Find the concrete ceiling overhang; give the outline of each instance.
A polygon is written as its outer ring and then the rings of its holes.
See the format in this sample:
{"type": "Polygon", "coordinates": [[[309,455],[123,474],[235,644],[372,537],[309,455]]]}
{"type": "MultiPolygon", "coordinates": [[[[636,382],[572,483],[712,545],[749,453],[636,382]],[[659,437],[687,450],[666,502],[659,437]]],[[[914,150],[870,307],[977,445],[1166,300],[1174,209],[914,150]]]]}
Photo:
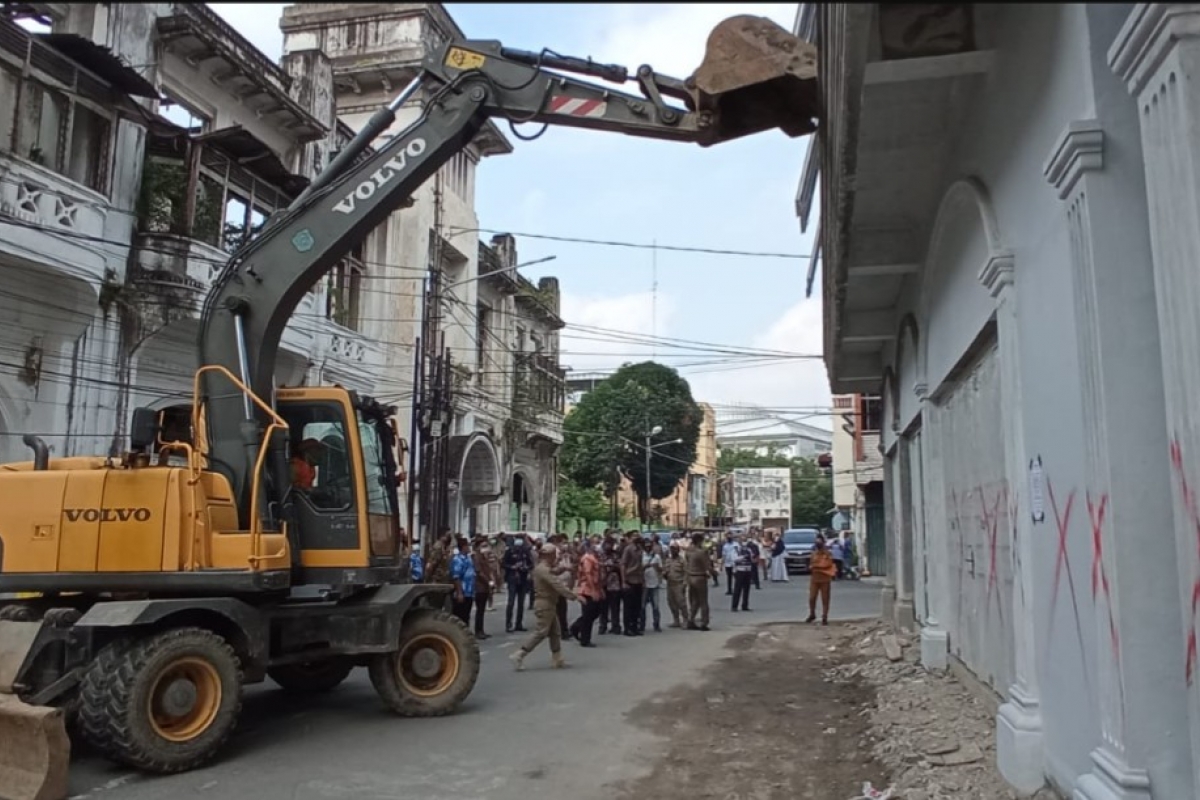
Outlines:
{"type": "Polygon", "coordinates": [[[822,38],[830,44],[822,48],[822,95],[826,102],[821,140],[822,217],[820,228],[825,319],[825,358],[833,393],[878,393],[884,378],[886,350],[896,339],[900,326],[899,303],[907,287],[920,279],[929,232],[951,161],[965,109],[980,80],[992,69],[994,53],[985,50],[886,58],[880,43],[879,6],[865,10],[859,5],[854,12],[830,13],[822,28],[822,38]]]}

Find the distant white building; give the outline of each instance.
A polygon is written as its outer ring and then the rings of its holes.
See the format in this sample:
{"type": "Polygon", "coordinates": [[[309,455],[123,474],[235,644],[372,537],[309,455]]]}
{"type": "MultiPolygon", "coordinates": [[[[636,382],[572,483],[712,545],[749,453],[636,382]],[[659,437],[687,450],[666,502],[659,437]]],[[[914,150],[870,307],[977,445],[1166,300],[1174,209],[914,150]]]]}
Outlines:
{"type": "Polygon", "coordinates": [[[735,470],[725,484],[727,493],[726,504],[731,510],[733,525],[765,528],[770,527],[784,529],[790,526],[791,510],[791,470],[787,468],[745,468],[735,470]]]}
{"type": "Polygon", "coordinates": [[[717,449],[751,450],[763,455],[773,452],[788,457],[814,458],[831,451],[832,443],[832,431],[795,420],[795,415],[749,405],[720,408],[717,413],[717,449]]]}

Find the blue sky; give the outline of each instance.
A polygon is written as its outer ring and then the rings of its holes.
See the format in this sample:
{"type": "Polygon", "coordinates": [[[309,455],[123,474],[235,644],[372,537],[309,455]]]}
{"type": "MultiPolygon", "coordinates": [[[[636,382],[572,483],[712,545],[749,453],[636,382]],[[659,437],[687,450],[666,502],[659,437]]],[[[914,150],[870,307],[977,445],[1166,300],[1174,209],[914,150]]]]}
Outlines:
{"type": "MultiPolygon", "coordinates": [[[[806,255],[811,251],[811,233],[802,236],[794,213],[794,196],[808,142],[771,132],[706,149],[693,145],[629,138],[607,133],[552,128],[536,142],[515,141],[513,154],[484,160],[477,176],[476,206],[481,228],[561,236],[806,255]]],[[[819,354],[822,320],[818,296],[804,301],[805,260],[703,255],[517,239],[521,262],[555,254],[554,262],[525,270],[530,278],[556,274],[563,290],[563,317],[570,323],[737,346],[819,354]],[[658,280],[657,303],[651,301],[655,260],[658,280]]],[[[700,63],[708,30],[733,13],[758,13],[791,28],[797,4],[450,4],[446,7],[468,37],[502,40],[508,46],[535,51],[547,46],[560,53],[625,64],[632,70],[643,63],[684,78],[700,63]]],[[[828,388],[820,361],[789,360],[750,368],[699,366],[681,369],[698,399],[724,404],[739,402],[788,407],[828,405],[828,388]]],[[[651,356],[651,349],[610,341],[572,339],[569,327],[562,341],[563,363],[579,371],[609,367],[651,356]]],[[[282,42],[277,23],[283,4],[211,5],[271,57],[279,58],[282,42]]],[[[675,365],[714,359],[657,347],[658,360],[675,365]]]]}

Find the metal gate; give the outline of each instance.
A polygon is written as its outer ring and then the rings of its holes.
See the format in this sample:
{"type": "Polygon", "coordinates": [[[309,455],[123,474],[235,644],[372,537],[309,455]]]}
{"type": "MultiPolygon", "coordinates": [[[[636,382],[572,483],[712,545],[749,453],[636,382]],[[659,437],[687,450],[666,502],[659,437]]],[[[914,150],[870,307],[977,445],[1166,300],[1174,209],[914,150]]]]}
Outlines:
{"type": "Polygon", "coordinates": [[[928,435],[937,437],[938,462],[928,466],[940,472],[944,519],[935,527],[942,531],[949,572],[948,630],[952,652],[998,692],[1004,692],[1012,682],[1015,670],[1012,619],[1012,576],[1009,510],[1010,500],[1005,474],[1005,447],[1001,420],[999,367],[996,348],[992,344],[962,376],[948,395],[931,410],[928,435]]]}
{"type": "Polygon", "coordinates": [[[871,504],[865,506],[866,538],[866,554],[867,566],[872,576],[883,576],[887,574],[886,525],[884,504],[871,504]]]}

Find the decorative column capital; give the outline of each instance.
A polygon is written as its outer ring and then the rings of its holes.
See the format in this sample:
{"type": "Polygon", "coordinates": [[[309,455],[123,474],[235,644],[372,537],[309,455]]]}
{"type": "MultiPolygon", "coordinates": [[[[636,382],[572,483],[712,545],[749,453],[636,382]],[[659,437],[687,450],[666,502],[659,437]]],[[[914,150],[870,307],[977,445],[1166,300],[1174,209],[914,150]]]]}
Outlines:
{"type": "Polygon", "coordinates": [[[1070,123],[1059,137],[1043,168],[1044,175],[1054,187],[1060,200],[1069,195],[1084,172],[1103,169],[1104,132],[1097,120],[1077,120],[1070,123]]]}
{"type": "Polygon", "coordinates": [[[913,383],[912,390],[919,401],[925,401],[928,397],[928,385],[924,380],[913,383]]]}
{"type": "Polygon", "coordinates": [[[1200,4],[1179,4],[1154,3],[1135,6],[1108,51],[1108,64],[1134,97],[1139,96],[1176,44],[1183,40],[1200,37],[1200,4]]]}
{"type": "Polygon", "coordinates": [[[1003,252],[992,255],[979,273],[978,279],[989,292],[993,298],[999,298],[1002,292],[1014,283],[1014,260],[1011,253],[1003,252]]]}

